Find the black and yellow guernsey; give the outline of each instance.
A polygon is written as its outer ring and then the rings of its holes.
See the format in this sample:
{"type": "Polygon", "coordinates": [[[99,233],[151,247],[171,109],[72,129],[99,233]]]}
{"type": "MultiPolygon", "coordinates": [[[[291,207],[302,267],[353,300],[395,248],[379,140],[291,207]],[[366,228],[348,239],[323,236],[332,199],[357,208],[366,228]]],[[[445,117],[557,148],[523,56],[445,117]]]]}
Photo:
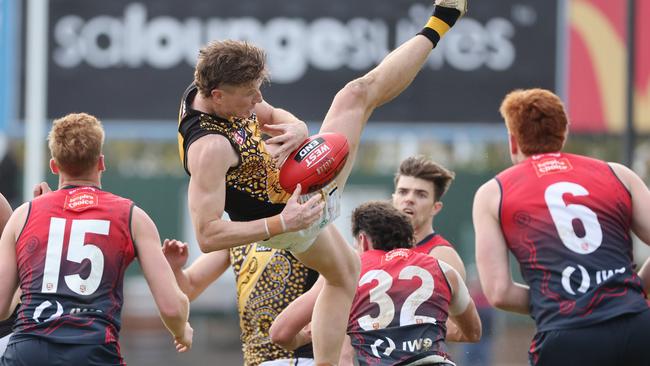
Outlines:
{"type": "Polygon", "coordinates": [[[294,351],[287,351],[271,342],[269,334],[269,329],[275,318],[294,300],[312,287],[319,274],[300,263],[289,251],[269,248],[259,244],[251,244],[230,249],[230,261],[234,270],[237,287],[237,300],[241,332],[242,349],[246,366],[255,366],[262,362],[271,360],[305,358],[314,358],[311,344],[299,348],[294,351]]]}
{"type": "MultiPolygon", "coordinates": [[[[256,366],[265,361],[282,359],[313,358],[311,343],[294,351],[287,351],[271,342],[269,332],[272,322],[289,303],[311,288],[318,277],[318,273],[301,264],[289,251],[270,248],[254,243],[229,249],[230,262],[234,271],[237,285],[237,302],[241,331],[242,348],[245,366],[256,366]]],[[[198,90],[192,83],[183,94],[179,115],[178,136],[180,158],[188,175],[187,154],[190,145],[200,137],[210,134],[218,134],[226,137],[239,156],[239,164],[229,169],[226,178],[226,195],[225,210],[233,221],[248,221],[271,216],[280,213],[290,195],[280,188],[278,177],[278,168],[274,165],[265,149],[255,114],[246,119],[228,120],[192,109],[192,102],[198,90]]]]}
{"type": "MultiPolygon", "coordinates": [[[[281,212],[290,195],[282,189],[279,183],[279,170],[266,151],[257,118],[254,114],[245,119],[236,118],[226,119],[192,109],[192,102],[198,91],[195,85],[191,84],[184,92],[179,112],[178,139],[180,159],[186,172],[190,175],[187,165],[187,153],[191,144],[199,138],[209,134],[216,134],[224,136],[228,140],[239,157],[238,165],[229,169],[226,178],[226,191],[225,210],[232,221],[250,221],[272,216],[281,212]]],[[[215,155],[215,159],[221,158],[215,155]]]]}

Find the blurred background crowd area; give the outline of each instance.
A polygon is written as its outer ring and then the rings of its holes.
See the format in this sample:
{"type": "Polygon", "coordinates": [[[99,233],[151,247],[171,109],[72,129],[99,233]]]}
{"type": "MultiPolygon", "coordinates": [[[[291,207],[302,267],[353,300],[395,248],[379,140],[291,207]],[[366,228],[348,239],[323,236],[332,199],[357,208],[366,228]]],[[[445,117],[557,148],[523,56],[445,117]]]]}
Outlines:
{"type": "MultiPolygon", "coordinates": [[[[212,39],[246,39],[267,49],[271,81],[261,89],[267,102],[289,110],[308,123],[311,133],[315,133],[336,91],[377,64],[388,52],[420,30],[432,8],[428,2],[409,0],[316,2],[301,0],[256,1],[146,0],[0,0],[0,190],[15,207],[29,197],[32,184],[43,178],[56,187],[56,178],[48,173],[45,133],[53,119],[71,112],[88,112],[102,119],[107,131],[105,189],[132,199],[154,217],[162,237],[177,238],[190,242],[192,260],[200,254],[194,239],[186,205],[187,178],[179,161],[176,139],[176,119],[181,94],[191,81],[198,48],[212,39]]],[[[554,91],[564,99],[571,119],[571,134],[566,151],[624,163],[637,172],[647,183],[650,179],[650,24],[650,0],[502,0],[497,2],[470,1],[470,12],[446,35],[412,85],[399,98],[377,110],[368,124],[352,176],[344,194],[342,214],[336,223],[349,240],[349,212],[366,200],[391,198],[393,174],[403,157],[423,153],[456,172],[456,178],[444,200],[444,208],[434,221],[434,227],[455,245],[469,269],[468,282],[479,305],[485,328],[483,341],[475,346],[453,345],[453,354],[460,365],[526,365],[527,349],[534,330],[531,319],[492,310],[481,296],[474,269],[474,236],[471,219],[472,194],[484,182],[509,165],[506,130],[497,110],[505,93],[516,88],[543,87],[554,91]]],[[[229,271],[192,304],[192,320],[195,330],[195,347],[188,355],[175,355],[169,336],[163,329],[137,264],[131,267],[126,280],[122,346],[126,361],[133,365],[215,364],[232,365],[242,364],[233,277],[229,271]]],[[[640,264],[650,253],[644,244],[635,242],[635,260],[640,264]]]]}

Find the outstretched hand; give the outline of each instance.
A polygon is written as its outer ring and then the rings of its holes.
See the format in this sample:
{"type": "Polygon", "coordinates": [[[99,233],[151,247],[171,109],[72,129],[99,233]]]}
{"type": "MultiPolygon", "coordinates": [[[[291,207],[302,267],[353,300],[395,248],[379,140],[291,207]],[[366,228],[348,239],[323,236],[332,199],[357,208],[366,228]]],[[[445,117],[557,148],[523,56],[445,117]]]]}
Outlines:
{"type": "Polygon", "coordinates": [[[273,137],[266,140],[265,143],[267,151],[278,167],[282,165],[288,156],[299,147],[302,142],[307,138],[307,131],[305,123],[287,123],[283,124],[266,124],[261,127],[261,130],[273,137]]]}
{"type": "Polygon", "coordinates": [[[175,271],[180,270],[184,267],[187,262],[189,254],[188,248],[188,244],[175,239],[165,239],[163,243],[162,250],[165,257],[171,268],[175,271]]]}
{"type": "Polygon", "coordinates": [[[315,194],[304,203],[300,203],[301,186],[299,183],[287,202],[281,214],[285,225],[285,232],[291,232],[298,231],[307,228],[321,217],[325,204],[321,194],[317,193],[315,194]]]}

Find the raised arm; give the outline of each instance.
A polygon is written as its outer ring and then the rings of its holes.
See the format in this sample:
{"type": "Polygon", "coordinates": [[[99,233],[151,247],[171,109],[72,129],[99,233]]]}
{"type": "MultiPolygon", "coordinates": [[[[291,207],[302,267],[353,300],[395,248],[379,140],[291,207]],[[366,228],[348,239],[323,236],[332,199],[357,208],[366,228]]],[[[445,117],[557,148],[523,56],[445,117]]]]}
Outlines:
{"type": "Polygon", "coordinates": [[[523,284],[515,283],[512,278],[509,262],[507,246],[500,227],[498,216],[498,210],[501,194],[497,183],[494,179],[481,186],[475,195],[473,209],[473,220],[475,232],[476,248],[476,260],[482,287],[487,298],[491,305],[503,310],[525,314],[529,314],[529,288],[523,284]]]}
{"type": "Polygon", "coordinates": [[[188,153],[188,165],[191,175],[188,191],[188,203],[197,239],[202,252],[209,252],[233,247],[263,240],[275,235],[288,231],[297,231],[307,227],[319,217],[322,211],[324,203],[319,195],[315,195],[303,205],[297,201],[301,189],[296,189],[281,213],[275,217],[244,222],[226,221],[221,218],[224,212],[226,189],[226,176],[228,169],[238,163],[238,157],[225,137],[218,135],[207,135],[194,142],[190,147],[188,153]],[[285,223],[283,228],[281,222],[285,223]]]}
{"type": "Polygon", "coordinates": [[[308,129],[306,124],[291,113],[283,109],[274,107],[264,101],[255,105],[255,111],[262,130],[272,137],[265,141],[267,150],[274,160],[281,165],[289,154],[299,147],[302,142],[308,137],[308,129]]]}
{"type": "Polygon", "coordinates": [[[187,269],[183,269],[188,259],[188,248],[187,244],[176,240],[171,240],[165,239],[163,246],[163,252],[173,272],[179,286],[184,293],[188,296],[190,301],[196,299],[208,286],[219,278],[230,265],[229,255],[228,250],[221,250],[200,255],[187,269]]]}
{"type": "Polygon", "coordinates": [[[175,339],[181,346],[178,350],[183,353],[192,346],[192,335],[193,331],[188,322],[189,312],[189,302],[187,297],[177,285],[172,271],[160,249],[160,239],[156,226],[147,214],[140,208],[134,206],[131,224],[134,242],[138,254],[138,258],[145,278],[150,288],[163,322],[175,339]]]}

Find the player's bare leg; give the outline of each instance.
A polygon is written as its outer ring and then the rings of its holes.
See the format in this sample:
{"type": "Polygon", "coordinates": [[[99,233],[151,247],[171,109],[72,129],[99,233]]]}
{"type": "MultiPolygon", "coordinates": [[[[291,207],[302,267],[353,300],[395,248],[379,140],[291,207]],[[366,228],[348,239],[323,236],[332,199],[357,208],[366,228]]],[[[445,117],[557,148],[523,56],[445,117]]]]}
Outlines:
{"type": "Polygon", "coordinates": [[[328,225],[319,235],[316,241],[306,252],[293,254],[304,264],[320,273],[325,278],[325,284],[318,297],[313,312],[311,326],[315,364],[328,364],[337,365],[342,345],[346,332],[350,309],[360,273],[360,265],[358,256],[346,242],[334,225],[328,225]]]}
{"type": "MultiPolygon", "coordinates": [[[[337,132],[346,136],[350,149],[349,156],[345,166],[336,179],[339,190],[343,188],[351,172],[358,149],[361,133],[374,109],[398,96],[412,81],[424,64],[429,54],[439,39],[466,10],[466,0],[436,0],[437,4],[448,5],[453,8],[441,8],[436,10],[423,31],[427,35],[417,35],[389,54],[378,66],[362,77],[347,84],[336,96],[324,120],[320,132],[337,132]],[[443,16],[444,22],[438,18],[443,16]]],[[[325,285],[317,300],[312,317],[312,334],[315,363],[337,365],[359,274],[359,265],[358,257],[333,225],[329,225],[318,237],[315,243],[305,252],[296,255],[304,264],[318,271],[325,279],[325,285]]]]}
{"type": "Polygon", "coordinates": [[[398,96],[402,91],[408,87],[421,69],[439,38],[454,24],[457,19],[465,13],[467,6],[466,0],[436,0],[437,8],[422,32],[404,43],[384,58],[380,64],[363,76],[348,83],[342,90],[337,93],[321,127],[320,132],[336,132],[347,136],[350,151],[346,164],[336,179],[339,189],[343,188],[351,172],[357,153],[361,134],[370,116],[375,109],[398,96]],[[444,18],[445,22],[439,19],[444,18]]]}

